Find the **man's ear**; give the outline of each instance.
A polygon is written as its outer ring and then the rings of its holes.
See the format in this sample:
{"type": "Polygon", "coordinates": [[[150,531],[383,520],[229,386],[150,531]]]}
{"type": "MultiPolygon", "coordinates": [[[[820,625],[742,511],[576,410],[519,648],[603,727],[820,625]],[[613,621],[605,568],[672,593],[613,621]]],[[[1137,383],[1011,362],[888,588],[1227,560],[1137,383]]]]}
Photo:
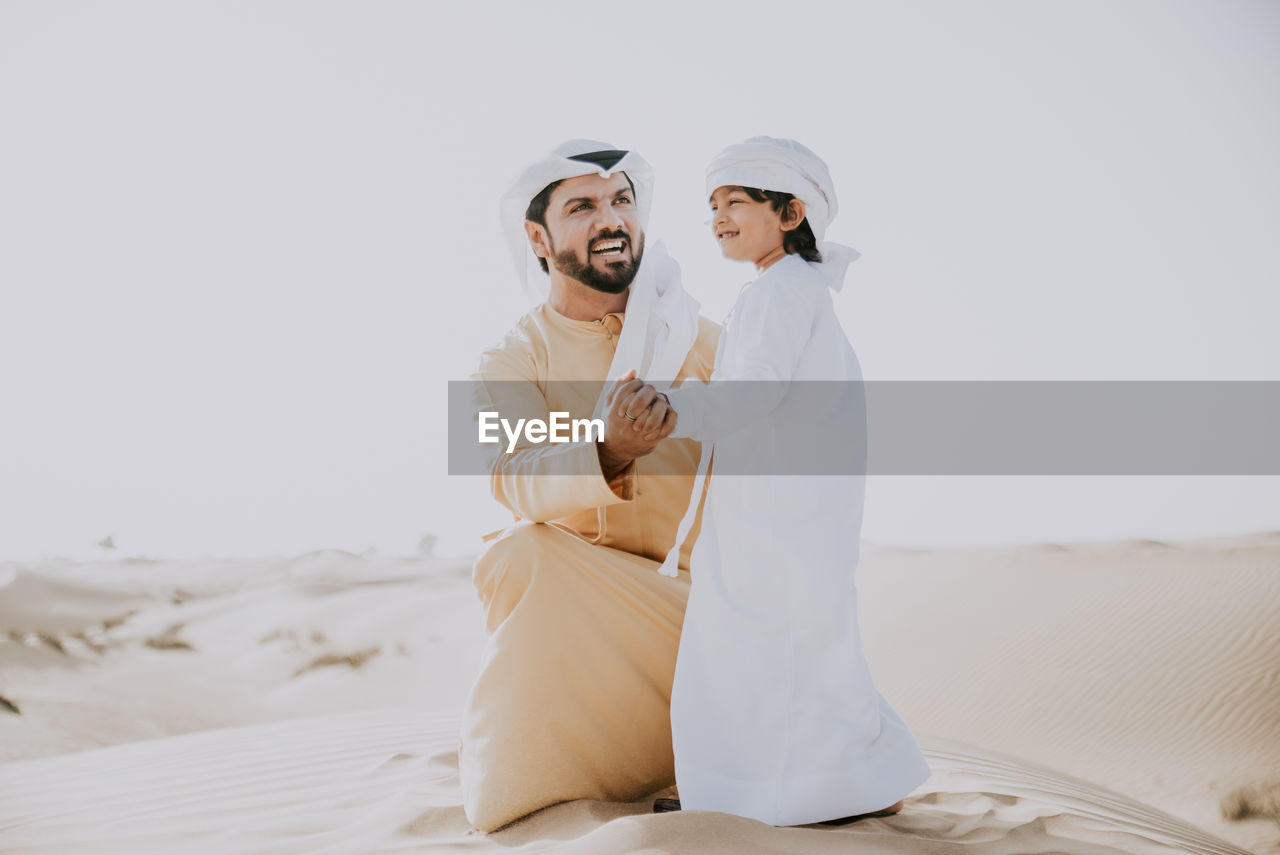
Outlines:
{"type": "Polygon", "coordinates": [[[798,227],[804,220],[806,215],[805,203],[797,198],[793,198],[787,204],[783,211],[781,227],[783,231],[791,231],[798,227]]]}
{"type": "Polygon", "coordinates": [[[551,254],[546,237],[546,228],[531,220],[525,220],[524,225],[526,233],[534,252],[537,257],[545,259],[549,258],[551,254]]]}

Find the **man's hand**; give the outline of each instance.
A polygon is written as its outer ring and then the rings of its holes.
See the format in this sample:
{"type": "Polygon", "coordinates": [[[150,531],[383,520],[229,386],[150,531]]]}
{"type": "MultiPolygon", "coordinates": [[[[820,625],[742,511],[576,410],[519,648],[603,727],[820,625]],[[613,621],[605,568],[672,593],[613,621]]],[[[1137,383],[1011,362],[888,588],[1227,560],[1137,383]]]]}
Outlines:
{"type": "Polygon", "coordinates": [[[617,382],[606,398],[606,403],[613,407],[609,420],[621,418],[620,428],[630,428],[632,433],[639,434],[642,441],[656,447],[656,443],[674,431],[678,417],[665,394],[659,393],[654,387],[635,377],[634,369],[617,382]]]}
{"type": "Polygon", "coordinates": [[[634,369],[616,383],[605,400],[609,407],[604,439],[599,445],[602,469],[608,481],[633,460],[651,453],[659,442],[674,431],[678,416],[669,405],[667,398],[650,385],[636,378],[634,369]]]}

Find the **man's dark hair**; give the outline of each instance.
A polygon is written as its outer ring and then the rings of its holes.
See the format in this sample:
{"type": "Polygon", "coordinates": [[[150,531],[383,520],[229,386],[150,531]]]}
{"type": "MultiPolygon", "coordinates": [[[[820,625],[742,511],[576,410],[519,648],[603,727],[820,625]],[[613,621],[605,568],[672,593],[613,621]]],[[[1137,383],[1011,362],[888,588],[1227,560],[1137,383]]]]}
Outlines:
{"type": "MultiPolygon", "coordinates": [[[[552,192],[561,184],[562,179],[549,184],[538,193],[531,201],[525,213],[525,220],[534,222],[546,229],[546,212],[552,192]]],[[[544,273],[549,272],[548,261],[540,256],[537,260],[544,273]]]]}
{"type": "MultiPolygon", "coordinates": [[[[546,229],[546,213],[552,193],[565,179],[552,182],[541,190],[531,201],[525,212],[525,220],[534,222],[546,229]]],[[[544,258],[538,257],[538,263],[544,273],[549,272],[548,261],[544,258]]],[[[624,172],[630,186],[634,198],[635,190],[634,184],[628,175],[624,172]]]]}
{"type": "MultiPolygon", "coordinates": [[[[799,255],[807,261],[814,262],[822,262],[822,257],[817,245],[815,236],[806,217],[797,227],[784,233],[783,249],[786,253],[799,255]]],[[[789,203],[796,198],[793,194],[777,191],[767,191],[749,187],[741,187],[743,191],[756,202],[768,201],[773,211],[780,212],[784,223],[789,221],[790,214],[789,203]]]]}

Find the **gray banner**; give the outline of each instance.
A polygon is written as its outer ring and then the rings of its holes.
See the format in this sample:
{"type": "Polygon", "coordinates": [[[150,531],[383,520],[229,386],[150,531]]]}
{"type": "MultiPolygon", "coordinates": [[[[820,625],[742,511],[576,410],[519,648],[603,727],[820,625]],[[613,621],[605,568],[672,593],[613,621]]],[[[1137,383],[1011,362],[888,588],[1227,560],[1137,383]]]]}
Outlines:
{"type": "MultiPolygon", "coordinates": [[[[1019,475],[1280,475],[1280,381],[869,381],[855,382],[731,383],[705,393],[708,411],[740,417],[742,431],[717,440],[716,471],[721,474],[1019,475]],[[751,453],[742,453],[742,437],[752,437],[751,453]],[[760,415],[760,401],[779,403],[760,415]]],[[[590,418],[601,381],[548,383],[455,381],[449,384],[449,473],[488,475],[496,454],[522,454],[551,444],[552,429],[540,443],[531,440],[525,430],[532,420],[552,421],[550,412],[562,412],[559,435],[572,442],[570,420],[590,418]],[[500,442],[480,443],[479,412],[488,412],[489,436],[500,436],[500,442]],[[524,419],[520,432],[509,432],[524,419]]],[[[579,430],[578,442],[594,441],[579,430]]]]}

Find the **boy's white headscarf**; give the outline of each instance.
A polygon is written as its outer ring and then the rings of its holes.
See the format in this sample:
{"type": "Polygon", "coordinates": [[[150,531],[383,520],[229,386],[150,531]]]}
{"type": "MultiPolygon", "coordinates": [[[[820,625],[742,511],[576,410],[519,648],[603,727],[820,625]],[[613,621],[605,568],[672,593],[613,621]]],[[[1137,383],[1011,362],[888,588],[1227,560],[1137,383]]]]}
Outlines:
{"type": "Polygon", "coordinates": [[[821,271],[830,287],[837,292],[842,287],[847,267],[861,255],[856,250],[840,244],[824,241],[826,230],[838,211],[837,197],[827,165],[815,153],[794,140],[757,136],[727,147],[718,154],[707,167],[706,184],[708,197],[721,186],[740,186],[789,193],[804,202],[808,221],[824,261],[814,266],[821,271]]]}
{"type": "MultiPolygon", "coordinates": [[[[697,336],[699,303],[683,289],[679,266],[667,252],[661,241],[646,241],[641,263],[630,289],[622,331],[594,417],[602,418],[605,411],[604,398],[613,382],[634,368],[638,377],[660,389],[668,388],[677,376],[697,336]]],[[[634,151],[621,152],[609,143],[590,140],[574,140],[563,143],[526,169],[503,196],[500,209],[501,224],[523,288],[533,303],[545,301],[549,290],[549,280],[538,264],[524,227],[526,210],[532,199],[553,182],[592,173],[607,178],[618,172],[625,172],[635,188],[636,209],[641,229],[646,228],[653,195],[653,171],[649,164],[634,151]],[[620,159],[607,156],[592,161],[573,158],[595,153],[617,155],[620,159]]]]}

